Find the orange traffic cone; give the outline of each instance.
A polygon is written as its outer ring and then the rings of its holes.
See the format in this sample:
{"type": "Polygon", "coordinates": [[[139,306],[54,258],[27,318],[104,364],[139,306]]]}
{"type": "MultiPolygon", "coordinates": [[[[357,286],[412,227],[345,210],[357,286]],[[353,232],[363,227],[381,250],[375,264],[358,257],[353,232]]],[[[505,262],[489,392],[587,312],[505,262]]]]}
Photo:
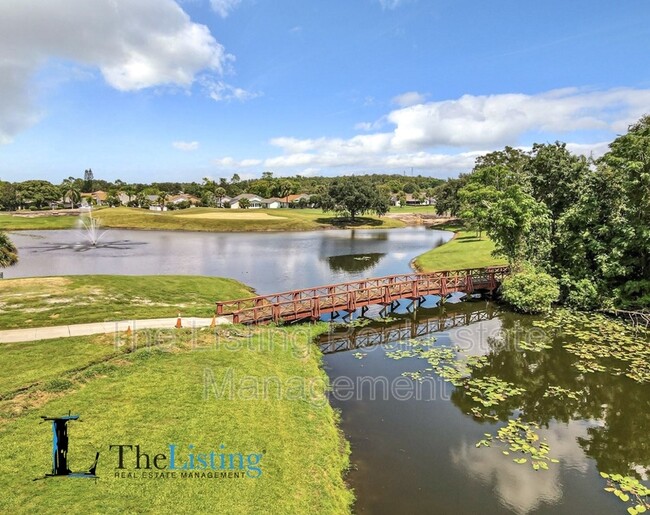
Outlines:
{"type": "Polygon", "coordinates": [[[216,314],[214,314],[211,323],[209,327],[210,329],[214,329],[216,326],[216,314]]]}
{"type": "Polygon", "coordinates": [[[130,325],[129,325],[125,333],[126,336],[129,337],[132,335],[132,330],[130,325]]]}
{"type": "Polygon", "coordinates": [[[177,320],[175,327],[175,328],[179,329],[182,328],[181,314],[179,312],[177,320]]]}

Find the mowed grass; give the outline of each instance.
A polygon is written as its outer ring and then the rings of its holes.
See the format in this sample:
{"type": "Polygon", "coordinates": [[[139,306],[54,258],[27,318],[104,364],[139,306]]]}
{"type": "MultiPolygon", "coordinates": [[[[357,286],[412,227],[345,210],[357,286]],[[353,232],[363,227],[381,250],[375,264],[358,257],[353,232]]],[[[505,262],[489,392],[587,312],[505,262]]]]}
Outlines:
{"type": "MultiPolygon", "coordinates": [[[[338,218],[331,213],[325,213],[317,209],[261,209],[237,210],[205,208],[197,208],[163,212],[121,207],[101,209],[93,212],[93,216],[98,219],[103,227],[114,228],[152,230],[174,230],[220,232],[277,231],[301,231],[340,228],[395,228],[404,226],[403,222],[385,217],[369,216],[357,217],[354,221],[338,218]]],[[[65,229],[78,227],[78,216],[60,216],[46,214],[42,216],[24,217],[8,214],[0,214],[0,230],[65,229]]]]}
{"type": "Polygon", "coordinates": [[[0,213],[0,230],[37,230],[60,229],[69,229],[77,227],[78,223],[78,216],[45,214],[33,215],[16,215],[8,213],[0,213]]]}
{"type": "Polygon", "coordinates": [[[7,329],[27,327],[42,327],[80,323],[134,319],[175,317],[180,312],[182,316],[209,317],[214,314],[216,301],[252,296],[252,290],[238,281],[222,278],[195,276],[145,276],[81,275],[77,276],[7,279],[0,281],[0,329],[7,329]]]}
{"type": "Polygon", "coordinates": [[[483,267],[506,264],[506,259],[492,257],[494,244],[485,234],[479,239],[475,232],[466,231],[454,226],[437,226],[438,229],[452,230],[456,232],[455,237],[447,243],[418,256],[413,262],[417,270],[425,272],[444,270],[454,270],[483,267]]]}
{"type": "MultiPolygon", "coordinates": [[[[349,449],[337,427],[338,418],[326,399],[327,377],[320,367],[320,356],[311,339],[326,328],[325,324],[289,328],[223,329],[217,335],[205,329],[193,335],[187,330],[177,332],[160,347],[137,349],[131,353],[128,340],[117,357],[79,370],[79,361],[70,347],[57,349],[54,342],[35,342],[24,355],[16,352],[0,344],[0,358],[9,370],[0,379],[1,391],[16,389],[13,370],[30,386],[34,378],[23,374],[29,362],[42,379],[52,375],[51,367],[59,371],[57,381],[45,381],[0,402],[0,446],[3,450],[0,471],[3,482],[0,513],[210,513],[349,513],[353,495],[344,484],[343,475],[348,466],[349,449]],[[261,476],[236,478],[209,478],[124,479],[116,477],[117,451],[108,447],[117,444],[141,445],[141,451],[153,455],[168,452],[168,444],[175,444],[181,453],[194,444],[196,452],[260,454],[261,476]],[[39,423],[41,415],[60,416],[69,413],[80,414],[83,422],[69,422],[69,467],[75,471],[87,470],[99,450],[98,480],[52,478],[32,482],[51,470],[51,425],[39,423]]],[[[125,472],[136,472],[132,454],[126,453],[125,472]]],[[[96,358],[104,357],[104,342],[97,340],[96,358]]],[[[187,461],[187,454],[177,456],[177,462],[187,461]]]]}
{"type": "Polygon", "coordinates": [[[140,229],[177,230],[229,232],[268,231],[300,231],[349,227],[368,228],[390,228],[403,226],[402,222],[373,216],[360,217],[354,222],[340,219],[316,209],[271,209],[237,210],[198,208],[165,212],[161,213],[127,208],[101,210],[96,216],[104,227],[140,229]]]}
{"type": "Polygon", "coordinates": [[[41,383],[45,392],[53,386],[48,382],[56,379],[60,374],[76,369],[85,367],[92,363],[100,361],[116,354],[115,337],[106,335],[94,337],[76,337],[45,340],[36,342],[0,343],[0,354],[3,364],[0,368],[0,399],[4,398],[10,393],[18,389],[41,383]]]}

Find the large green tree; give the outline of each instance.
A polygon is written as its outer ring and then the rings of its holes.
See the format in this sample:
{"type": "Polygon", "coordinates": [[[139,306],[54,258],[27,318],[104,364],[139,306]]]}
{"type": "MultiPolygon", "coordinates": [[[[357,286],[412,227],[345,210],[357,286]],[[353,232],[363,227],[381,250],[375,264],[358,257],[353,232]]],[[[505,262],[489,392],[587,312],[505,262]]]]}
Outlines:
{"type": "Polygon", "coordinates": [[[61,199],[61,194],[60,189],[47,181],[41,180],[29,180],[16,184],[16,194],[20,204],[24,206],[33,206],[40,209],[46,206],[51,202],[57,201],[61,199]]]}
{"type": "Polygon", "coordinates": [[[495,254],[505,257],[512,267],[518,267],[526,261],[544,267],[548,266],[548,257],[551,249],[550,232],[551,223],[550,212],[543,203],[537,201],[518,185],[513,185],[504,192],[501,197],[490,207],[486,220],[486,226],[488,234],[495,244],[495,254]]]}
{"type": "Polygon", "coordinates": [[[358,216],[368,212],[372,212],[380,216],[389,211],[389,199],[382,195],[373,185],[370,181],[354,176],[351,177],[342,177],[335,180],[330,186],[326,196],[321,199],[321,205],[324,211],[333,211],[344,216],[348,216],[353,220],[358,216]]]}

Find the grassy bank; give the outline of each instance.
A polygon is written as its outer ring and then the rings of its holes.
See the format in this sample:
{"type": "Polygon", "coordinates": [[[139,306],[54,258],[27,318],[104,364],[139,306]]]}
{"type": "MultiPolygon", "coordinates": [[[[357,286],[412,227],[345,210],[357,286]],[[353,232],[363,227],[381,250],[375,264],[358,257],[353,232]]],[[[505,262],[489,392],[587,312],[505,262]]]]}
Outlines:
{"type": "Polygon", "coordinates": [[[17,215],[8,213],[0,213],[0,230],[35,230],[70,229],[76,227],[78,223],[78,216],[45,214],[45,213],[34,214],[27,212],[24,214],[17,215]]]}
{"type": "MultiPolygon", "coordinates": [[[[324,396],[328,379],[320,367],[320,357],[310,341],[325,325],[278,329],[265,327],[252,332],[231,326],[217,335],[205,330],[193,335],[186,331],[170,332],[161,348],[142,348],[129,353],[131,340],[113,348],[103,336],[22,344],[26,352],[18,352],[15,346],[0,344],[0,359],[4,365],[0,377],[0,448],[4,449],[0,469],[4,484],[0,505],[1,513],[58,513],[207,512],[244,513],[349,513],[352,495],[341,478],[348,465],[348,448],[337,428],[337,417],[324,396]],[[117,451],[108,447],[117,444],[141,445],[141,451],[153,455],[167,452],[170,443],[186,454],[177,460],[187,461],[188,445],[194,445],[197,452],[259,454],[260,477],[247,477],[245,466],[241,478],[179,478],[155,479],[143,478],[129,479],[116,477],[117,451]],[[58,416],[71,412],[82,415],[83,423],[69,422],[70,446],[69,465],[72,470],[87,470],[99,450],[98,481],[53,478],[32,482],[51,470],[51,426],[39,423],[41,415],[58,416]],[[21,386],[26,389],[19,393],[11,393],[21,386]]],[[[137,472],[131,454],[126,454],[124,472],[137,472]]]]}
{"type": "MultiPolygon", "coordinates": [[[[114,228],[153,230],[175,230],[221,232],[276,231],[300,231],[339,228],[388,228],[403,227],[403,223],[397,220],[373,216],[359,217],[353,222],[346,219],[340,219],[316,209],[260,209],[238,210],[203,208],[198,208],[164,212],[155,212],[146,210],[129,208],[100,209],[93,214],[103,227],[114,228]]],[[[8,214],[1,214],[0,219],[0,230],[49,229],[64,229],[78,226],[78,217],[72,216],[50,215],[27,217],[8,214]]]]}
{"type": "Polygon", "coordinates": [[[251,290],[239,282],[229,279],[195,276],[139,276],[89,275],[78,276],[8,279],[0,281],[0,329],[27,327],[40,327],[125,319],[161,318],[174,317],[180,312],[185,316],[209,317],[213,315],[215,301],[245,297],[251,294],[251,290]]]}
{"type": "Polygon", "coordinates": [[[466,231],[457,226],[438,226],[437,229],[452,230],[456,233],[454,239],[443,245],[418,256],[413,263],[417,270],[427,272],[442,270],[452,270],[483,267],[503,264],[507,262],[503,259],[493,257],[494,243],[485,235],[479,239],[475,232],[466,231]]]}

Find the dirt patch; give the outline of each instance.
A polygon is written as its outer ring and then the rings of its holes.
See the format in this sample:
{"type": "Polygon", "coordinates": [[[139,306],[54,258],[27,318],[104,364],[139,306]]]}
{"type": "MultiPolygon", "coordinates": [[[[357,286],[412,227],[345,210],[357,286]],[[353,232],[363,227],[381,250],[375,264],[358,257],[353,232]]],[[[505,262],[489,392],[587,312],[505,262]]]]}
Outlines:
{"type": "Polygon", "coordinates": [[[175,216],[185,218],[199,219],[230,220],[276,220],[280,218],[285,218],[287,217],[269,215],[268,213],[246,212],[234,211],[236,212],[219,212],[209,213],[189,214],[173,215],[175,216]]]}
{"type": "Polygon", "coordinates": [[[444,217],[432,214],[408,213],[388,213],[384,216],[387,218],[396,219],[408,225],[427,225],[431,226],[444,224],[449,222],[453,219],[449,217],[444,217]]]}
{"type": "Polygon", "coordinates": [[[70,284],[71,283],[71,279],[63,277],[36,277],[31,278],[7,279],[0,281],[0,291],[7,292],[14,290],[22,289],[46,290],[62,288],[70,284]]]}

